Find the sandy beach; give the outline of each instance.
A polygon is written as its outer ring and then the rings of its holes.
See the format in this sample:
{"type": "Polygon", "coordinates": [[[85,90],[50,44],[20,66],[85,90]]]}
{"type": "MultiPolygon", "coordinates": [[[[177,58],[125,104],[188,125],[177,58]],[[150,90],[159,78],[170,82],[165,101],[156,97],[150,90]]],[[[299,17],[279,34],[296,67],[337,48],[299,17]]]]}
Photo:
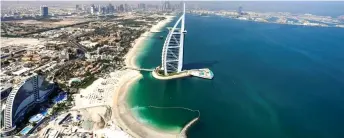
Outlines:
{"type": "Polygon", "coordinates": [[[130,50],[125,57],[125,62],[126,66],[135,67],[137,67],[135,60],[137,55],[143,47],[144,43],[145,42],[147,37],[145,37],[151,33],[149,32],[154,32],[161,31],[165,25],[172,21],[174,16],[166,16],[166,19],[159,22],[155,25],[153,25],[149,31],[147,31],[141,35],[138,39],[136,39],[133,46],[130,50]]]}
{"type": "MultiPolygon", "coordinates": [[[[138,137],[161,138],[174,138],[178,137],[179,133],[170,133],[155,129],[140,122],[135,118],[130,108],[127,103],[127,97],[128,91],[133,83],[143,77],[138,71],[131,70],[133,74],[138,74],[134,77],[124,77],[127,79],[121,81],[118,89],[115,89],[115,92],[113,108],[113,119],[121,128],[132,136],[138,138],[138,137]]],[[[125,62],[126,66],[137,67],[135,61],[136,57],[142,48],[146,40],[146,36],[151,32],[156,32],[162,29],[168,23],[173,20],[173,16],[167,16],[166,20],[161,21],[155,25],[153,25],[151,29],[143,34],[139,38],[135,40],[135,43],[132,49],[128,53],[125,58],[125,62]]]]}

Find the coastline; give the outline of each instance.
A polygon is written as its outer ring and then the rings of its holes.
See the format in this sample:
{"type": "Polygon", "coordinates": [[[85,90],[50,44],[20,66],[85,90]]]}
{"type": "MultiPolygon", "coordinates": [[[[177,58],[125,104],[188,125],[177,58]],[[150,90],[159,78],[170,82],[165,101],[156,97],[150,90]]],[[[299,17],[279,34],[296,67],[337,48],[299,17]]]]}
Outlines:
{"type": "Polygon", "coordinates": [[[166,19],[159,22],[155,25],[152,26],[149,30],[142,34],[141,35],[140,37],[136,39],[133,46],[126,55],[125,58],[125,65],[128,66],[138,68],[138,67],[135,62],[135,60],[137,57],[137,53],[143,48],[144,42],[146,38],[147,35],[151,32],[156,32],[163,29],[167,24],[173,20],[174,16],[166,16],[166,19]]]}
{"type": "Polygon", "coordinates": [[[155,72],[157,71],[155,69],[153,72],[152,70],[152,75],[155,79],[164,80],[169,80],[174,79],[187,77],[192,76],[189,72],[190,71],[186,71],[182,72],[179,74],[168,76],[162,76],[155,72]]]}
{"type": "MultiPolygon", "coordinates": [[[[129,134],[134,137],[156,137],[173,138],[177,137],[180,133],[173,133],[155,129],[145,124],[139,122],[135,117],[131,109],[127,103],[127,99],[128,93],[132,85],[140,79],[142,78],[142,73],[141,75],[139,71],[131,70],[133,72],[131,74],[137,74],[133,77],[124,77],[127,79],[122,80],[115,92],[113,107],[113,114],[112,118],[123,130],[129,134]]],[[[125,64],[126,66],[138,68],[135,61],[137,57],[137,53],[142,49],[146,39],[147,34],[151,32],[157,32],[157,30],[160,30],[173,20],[173,16],[166,16],[166,19],[159,22],[151,27],[149,31],[147,31],[141,35],[138,39],[136,39],[133,46],[129,51],[125,57],[125,64]]]]}

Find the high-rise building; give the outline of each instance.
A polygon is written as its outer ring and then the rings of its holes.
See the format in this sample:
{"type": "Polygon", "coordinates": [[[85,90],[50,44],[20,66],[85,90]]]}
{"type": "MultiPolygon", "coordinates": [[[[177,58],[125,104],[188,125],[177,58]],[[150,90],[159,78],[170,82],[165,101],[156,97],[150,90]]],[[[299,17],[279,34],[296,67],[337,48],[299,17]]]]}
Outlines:
{"type": "Polygon", "coordinates": [[[80,10],[80,6],[78,5],[76,5],[75,9],[76,11],[80,10]]]}
{"type": "Polygon", "coordinates": [[[130,11],[130,6],[127,4],[125,4],[124,7],[124,11],[126,12],[130,11]]]}
{"type": "Polygon", "coordinates": [[[117,8],[119,12],[124,12],[124,5],[122,4],[117,8]]]}
{"type": "Polygon", "coordinates": [[[45,6],[41,6],[40,8],[41,16],[43,17],[47,17],[49,15],[48,11],[48,7],[44,5],[45,6]]]}
{"type": "Polygon", "coordinates": [[[92,15],[96,12],[94,4],[92,4],[90,8],[90,12],[92,15]]]}
{"type": "Polygon", "coordinates": [[[57,88],[58,86],[51,82],[45,79],[45,77],[40,75],[35,74],[28,77],[23,81],[16,85],[14,87],[6,100],[6,105],[4,111],[4,126],[1,131],[1,136],[5,135],[10,135],[16,131],[17,126],[21,125],[25,119],[29,116],[25,116],[31,111],[41,107],[42,103],[46,102],[49,98],[49,95],[53,93],[57,88]]]}
{"type": "Polygon", "coordinates": [[[239,10],[237,11],[239,15],[243,15],[243,10],[242,12],[243,8],[241,6],[237,9],[239,10]]]}
{"type": "Polygon", "coordinates": [[[81,10],[85,11],[87,8],[85,7],[87,6],[83,4],[82,3],[81,10]]]}
{"type": "Polygon", "coordinates": [[[97,13],[98,15],[102,14],[102,10],[101,12],[102,8],[99,4],[97,7],[97,13]]]}
{"type": "Polygon", "coordinates": [[[138,9],[143,10],[144,10],[146,9],[146,5],[144,3],[140,3],[139,5],[138,3],[138,9]]]}
{"type": "Polygon", "coordinates": [[[91,7],[90,12],[92,15],[93,15],[95,11],[94,7],[91,7]]]}
{"type": "Polygon", "coordinates": [[[159,8],[159,6],[157,5],[147,4],[146,8],[147,6],[147,9],[151,9],[158,10],[159,8]]]}
{"type": "Polygon", "coordinates": [[[107,7],[107,14],[111,14],[114,13],[115,9],[113,5],[110,3],[107,7]]]}
{"type": "Polygon", "coordinates": [[[163,4],[162,9],[163,11],[167,11],[171,10],[171,5],[169,1],[165,1],[163,4]]]}
{"type": "Polygon", "coordinates": [[[164,72],[164,76],[172,73],[178,73],[182,71],[183,61],[183,53],[184,41],[184,37],[186,33],[185,26],[185,5],[184,3],[183,9],[183,13],[179,19],[177,21],[173,27],[174,28],[169,29],[169,33],[166,38],[162,51],[162,57],[161,70],[165,71],[164,72]],[[177,27],[180,26],[180,28],[177,27]]]}
{"type": "Polygon", "coordinates": [[[102,13],[101,12],[101,5],[98,5],[97,10],[98,14],[102,13]]]}
{"type": "Polygon", "coordinates": [[[180,2],[178,5],[178,9],[182,10],[183,8],[183,2],[180,2]]]}
{"type": "Polygon", "coordinates": [[[107,13],[107,8],[103,6],[100,8],[100,9],[99,13],[103,15],[107,14],[108,12],[107,13]]]}

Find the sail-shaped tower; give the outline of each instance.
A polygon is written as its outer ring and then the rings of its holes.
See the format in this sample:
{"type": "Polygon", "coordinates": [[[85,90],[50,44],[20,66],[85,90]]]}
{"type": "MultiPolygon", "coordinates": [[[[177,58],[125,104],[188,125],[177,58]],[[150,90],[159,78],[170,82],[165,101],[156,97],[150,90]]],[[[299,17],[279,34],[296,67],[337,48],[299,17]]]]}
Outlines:
{"type": "Polygon", "coordinates": [[[161,70],[163,70],[165,76],[171,73],[177,73],[181,72],[183,64],[183,55],[184,37],[185,33],[186,35],[185,24],[185,3],[184,3],[182,16],[180,17],[172,28],[169,28],[169,32],[164,43],[162,51],[162,57],[161,70]]]}

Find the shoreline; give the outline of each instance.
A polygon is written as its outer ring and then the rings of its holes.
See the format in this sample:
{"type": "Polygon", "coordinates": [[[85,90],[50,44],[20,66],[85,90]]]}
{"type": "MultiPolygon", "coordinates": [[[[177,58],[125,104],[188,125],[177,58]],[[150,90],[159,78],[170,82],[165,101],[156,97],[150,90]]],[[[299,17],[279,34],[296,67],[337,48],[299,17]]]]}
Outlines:
{"type": "Polygon", "coordinates": [[[168,76],[162,76],[157,73],[155,69],[153,72],[152,70],[152,74],[151,72],[152,76],[156,79],[163,80],[168,80],[181,78],[193,76],[188,72],[190,71],[186,71],[182,72],[179,74],[168,76]]]}
{"type": "Polygon", "coordinates": [[[128,66],[138,68],[138,66],[136,64],[135,60],[137,57],[137,53],[143,48],[144,42],[146,38],[147,35],[151,32],[156,32],[158,30],[162,30],[167,24],[173,20],[174,16],[166,16],[166,19],[159,22],[155,25],[152,26],[149,30],[149,31],[144,32],[140,37],[136,39],[133,46],[125,56],[125,65],[128,66]]]}
{"type": "MultiPolygon", "coordinates": [[[[123,130],[129,134],[134,137],[156,137],[173,138],[178,137],[179,133],[173,133],[161,130],[157,130],[157,129],[142,123],[137,119],[129,106],[127,102],[127,97],[130,89],[132,85],[143,77],[139,71],[132,70],[133,73],[129,74],[136,74],[135,77],[131,77],[125,80],[120,80],[123,82],[119,84],[119,88],[115,90],[114,102],[113,107],[113,114],[112,118],[123,130]]],[[[173,20],[173,16],[166,16],[166,19],[158,22],[157,24],[152,26],[149,31],[147,31],[141,35],[138,39],[136,39],[133,46],[129,51],[125,57],[125,65],[128,66],[137,68],[136,59],[138,54],[143,47],[145,43],[146,37],[150,32],[155,32],[158,30],[162,30],[167,24],[173,20]]]]}

